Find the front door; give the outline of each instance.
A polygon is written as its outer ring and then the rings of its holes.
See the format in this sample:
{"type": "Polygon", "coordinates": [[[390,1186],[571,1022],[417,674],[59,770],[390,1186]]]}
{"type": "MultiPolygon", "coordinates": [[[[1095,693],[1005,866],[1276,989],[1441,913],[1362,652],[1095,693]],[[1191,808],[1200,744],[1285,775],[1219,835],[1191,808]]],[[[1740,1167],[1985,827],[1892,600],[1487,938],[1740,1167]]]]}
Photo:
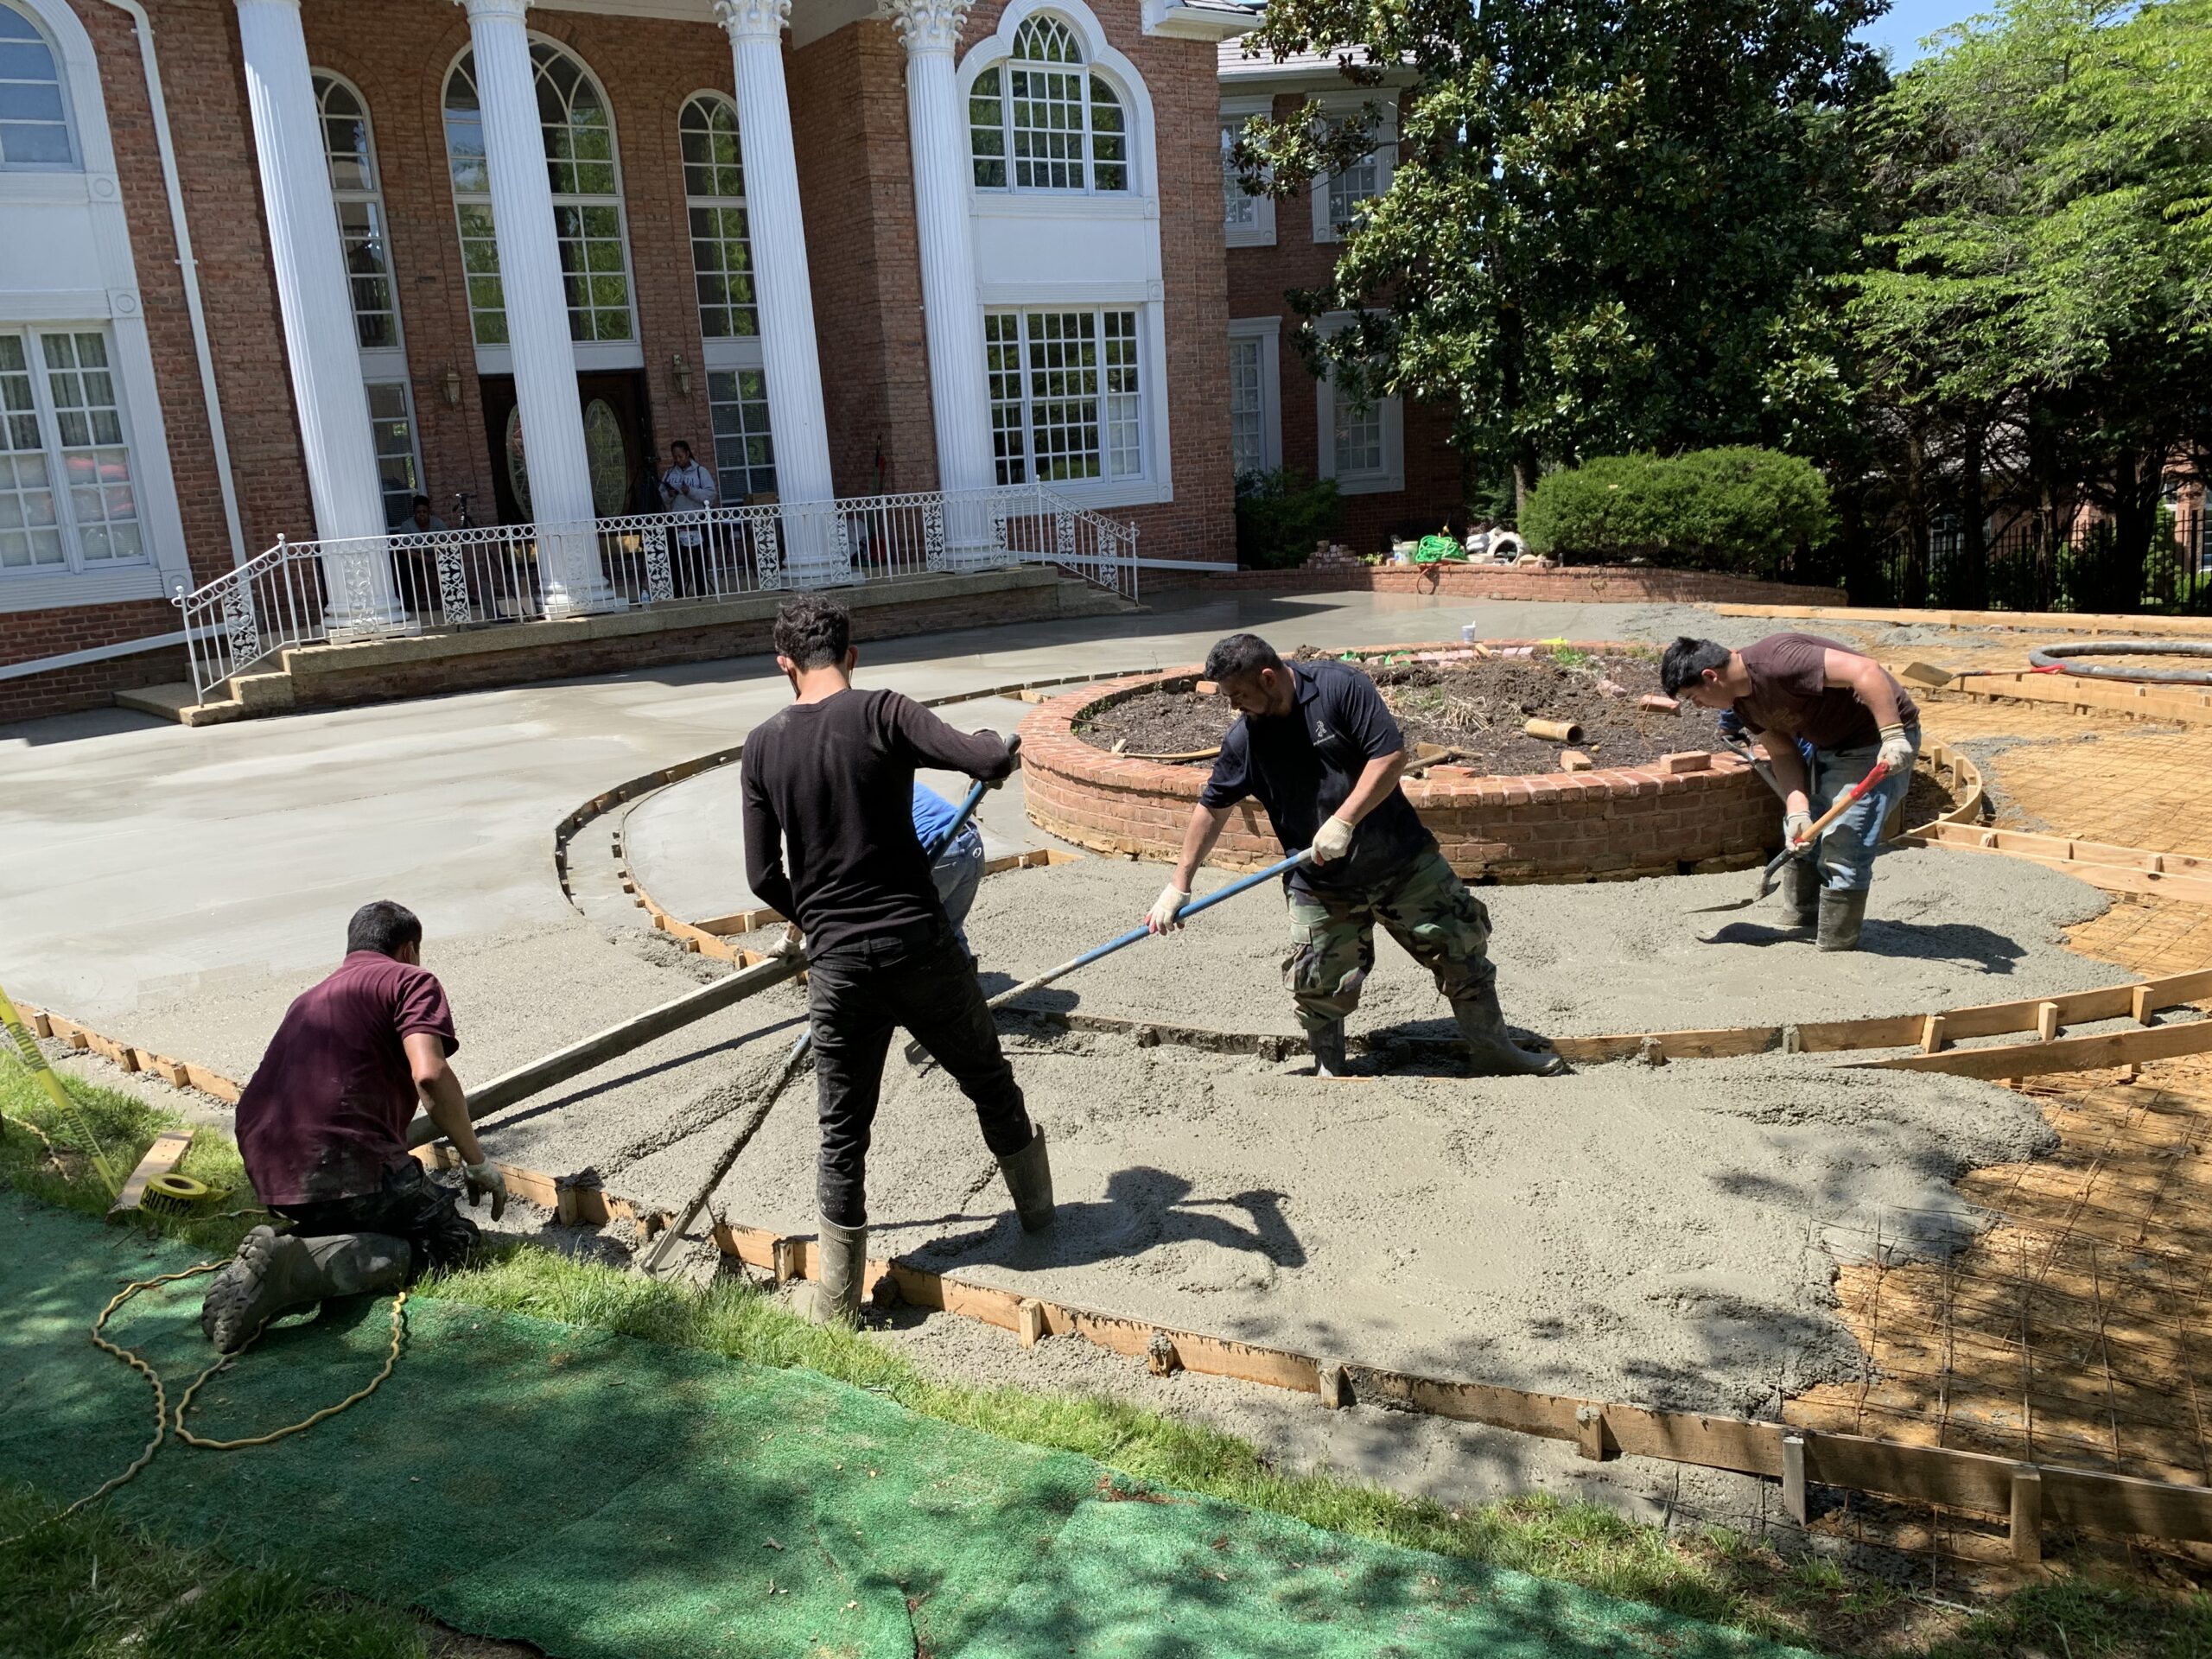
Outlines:
{"type": "MultiPolygon", "coordinates": [[[[654,451],[645,379],[642,370],[580,374],[577,381],[594,516],[607,518],[632,512],[639,497],[644,467],[654,451]]],[[[531,519],[527,459],[512,376],[485,376],[480,382],[498,523],[517,524],[531,519]]]]}

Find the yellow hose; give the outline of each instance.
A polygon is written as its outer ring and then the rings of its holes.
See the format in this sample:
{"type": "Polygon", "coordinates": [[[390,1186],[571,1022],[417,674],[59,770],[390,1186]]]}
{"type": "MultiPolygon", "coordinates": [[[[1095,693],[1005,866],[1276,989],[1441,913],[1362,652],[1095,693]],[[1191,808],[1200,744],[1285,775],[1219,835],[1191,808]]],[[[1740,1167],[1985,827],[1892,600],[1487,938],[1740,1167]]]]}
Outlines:
{"type": "MultiPolygon", "coordinates": [[[[259,1330],[237,1350],[203,1370],[184,1390],[171,1417],[164,1385],[158,1373],[136,1351],[110,1341],[102,1332],[109,1319],[125,1302],[143,1290],[223,1269],[234,1257],[127,1284],[109,1300],[90,1328],[91,1342],[144,1376],[152,1389],[156,1415],[156,1431],[135,1460],[120,1473],[46,1520],[56,1520],[73,1514],[130,1480],[151,1461],[172,1428],[179,1440],[200,1450],[224,1451],[268,1445],[302,1431],[351,1407],[376,1391],[392,1372],[403,1343],[404,1310],[410,1292],[404,1288],[396,1294],[391,1308],[390,1344],[383,1367],[373,1379],[340,1402],[318,1410],[307,1418],[263,1434],[227,1440],[211,1440],[188,1430],[184,1419],[198,1391],[210,1377],[226,1370],[260,1336],[259,1330]]],[[[15,1544],[37,1529],[0,1541],[0,1548],[15,1544]]]]}

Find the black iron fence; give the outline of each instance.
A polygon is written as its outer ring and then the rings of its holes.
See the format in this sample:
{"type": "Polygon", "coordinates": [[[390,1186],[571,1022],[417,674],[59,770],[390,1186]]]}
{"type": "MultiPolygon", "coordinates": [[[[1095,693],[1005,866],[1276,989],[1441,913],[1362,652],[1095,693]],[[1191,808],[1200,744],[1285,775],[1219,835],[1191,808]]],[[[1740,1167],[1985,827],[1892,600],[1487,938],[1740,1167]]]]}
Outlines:
{"type": "Polygon", "coordinates": [[[1862,606],[2050,612],[2212,614],[2212,515],[2194,510],[2180,515],[2163,511],[2147,543],[2126,544],[2110,522],[2088,525],[2069,535],[2056,535],[2042,522],[2018,520],[1974,550],[1963,530],[1940,518],[1926,529],[1894,533],[1840,571],[1854,604],[1862,606]]]}

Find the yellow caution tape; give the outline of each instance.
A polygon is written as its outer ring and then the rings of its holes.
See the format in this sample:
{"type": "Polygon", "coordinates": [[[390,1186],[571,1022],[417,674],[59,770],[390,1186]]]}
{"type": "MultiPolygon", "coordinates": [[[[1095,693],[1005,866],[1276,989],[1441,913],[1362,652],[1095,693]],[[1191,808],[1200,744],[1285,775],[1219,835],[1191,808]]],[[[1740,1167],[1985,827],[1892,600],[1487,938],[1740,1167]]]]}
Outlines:
{"type": "Polygon", "coordinates": [[[119,1192],[122,1182],[108,1160],[82,1111],[48,1065],[36,1040],[4,992],[0,988],[0,1020],[21,1058],[44,1090],[99,1173],[111,1195],[119,1192]]]}

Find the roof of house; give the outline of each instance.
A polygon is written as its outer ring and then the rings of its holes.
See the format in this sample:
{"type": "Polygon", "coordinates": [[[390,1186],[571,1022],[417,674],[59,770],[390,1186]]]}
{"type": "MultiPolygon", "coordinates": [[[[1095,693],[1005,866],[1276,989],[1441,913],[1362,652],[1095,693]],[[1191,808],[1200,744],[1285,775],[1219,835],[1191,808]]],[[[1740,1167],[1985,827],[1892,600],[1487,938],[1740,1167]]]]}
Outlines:
{"type": "MultiPolygon", "coordinates": [[[[1345,56],[1364,65],[1365,48],[1357,46],[1291,54],[1279,60],[1268,53],[1247,56],[1248,42],[1243,39],[1223,40],[1217,46],[1217,79],[1224,86],[1262,83],[1323,86],[1340,83],[1339,60],[1345,56]]],[[[1404,78],[1392,75],[1393,81],[1404,78]]]]}

